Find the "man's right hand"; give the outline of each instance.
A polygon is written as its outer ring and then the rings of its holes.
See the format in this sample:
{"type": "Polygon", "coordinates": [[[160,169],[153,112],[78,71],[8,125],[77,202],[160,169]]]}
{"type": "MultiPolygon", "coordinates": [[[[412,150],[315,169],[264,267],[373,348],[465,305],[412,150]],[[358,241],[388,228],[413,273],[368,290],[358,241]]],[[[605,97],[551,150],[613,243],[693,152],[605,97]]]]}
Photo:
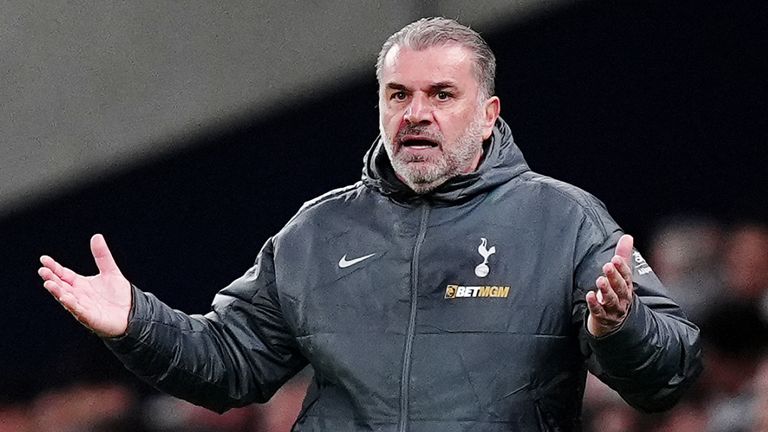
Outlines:
{"type": "Polygon", "coordinates": [[[126,333],[132,298],[131,285],[118,268],[102,235],[96,234],[91,239],[90,244],[92,253],[99,271],[95,276],[82,276],[56,262],[53,258],[44,255],[40,259],[43,266],[37,272],[44,281],[43,286],[80,322],[101,337],[116,337],[126,333]]]}

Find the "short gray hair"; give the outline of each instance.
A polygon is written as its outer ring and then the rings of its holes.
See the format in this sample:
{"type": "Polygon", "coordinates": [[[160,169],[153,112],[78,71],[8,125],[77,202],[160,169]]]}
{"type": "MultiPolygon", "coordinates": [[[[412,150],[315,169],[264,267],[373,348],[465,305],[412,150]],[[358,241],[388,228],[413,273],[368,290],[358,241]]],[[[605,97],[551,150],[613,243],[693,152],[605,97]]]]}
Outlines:
{"type": "Polygon", "coordinates": [[[423,18],[407,25],[389,37],[383,45],[377,59],[376,70],[377,79],[381,82],[382,67],[387,53],[396,45],[409,48],[417,51],[432,47],[454,43],[467,49],[474,54],[475,60],[473,66],[476,79],[486,97],[494,96],[495,86],[496,61],[495,56],[486,42],[477,32],[451,19],[440,17],[423,18]]]}

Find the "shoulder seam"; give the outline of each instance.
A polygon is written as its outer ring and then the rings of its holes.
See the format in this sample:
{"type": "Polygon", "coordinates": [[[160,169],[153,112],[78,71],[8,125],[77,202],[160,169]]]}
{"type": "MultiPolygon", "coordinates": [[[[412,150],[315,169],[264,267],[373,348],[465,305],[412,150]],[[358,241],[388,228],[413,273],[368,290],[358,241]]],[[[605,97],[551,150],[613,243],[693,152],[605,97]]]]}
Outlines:
{"type": "Polygon", "coordinates": [[[595,209],[595,201],[597,198],[591,199],[592,195],[579,187],[529,170],[527,173],[524,173],[519,177],[525,182],[537,183],[550,189],[567,199],[573,202],[585,211],[585,218],[588,214],[590,220],[598,226],[603,236],[607,236],[608,233],[602,220],[597,213],[595,209]],[[542,177],[571,187],[569,191],[564,191],[552,184],[541,180],[542,177]],[[532,178],[536,176],[539,178],[532,178]]]}
{"type": "Polygon", "coordinates": [[[362,185],[362,181],[355,182],[356,183],[339,188],[331,190],[323,194],[305,202],[291,219],[286,224],[286,226],[290,224],[295,219],[304,212],[325,202],[358,188],[362,185]]]}

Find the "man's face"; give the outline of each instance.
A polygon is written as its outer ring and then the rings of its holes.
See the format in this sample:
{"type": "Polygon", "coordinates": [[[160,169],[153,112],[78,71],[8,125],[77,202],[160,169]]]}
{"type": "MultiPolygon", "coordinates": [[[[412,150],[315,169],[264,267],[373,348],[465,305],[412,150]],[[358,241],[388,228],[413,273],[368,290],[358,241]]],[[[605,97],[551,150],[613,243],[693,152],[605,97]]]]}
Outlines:
{"type": "Polygon", "coordinates": [[[482,98],[482,93],[473,71],[473,53],[455,43],[417,51],[395,45],[387,54],[382,65],[379,92],[380,130],[390,160],[397,176],[417,193],[424,193],[432,190],[450,178],[476,169],[482,156],[482,141],[490,136],[499,111],[499,101],[497,97],[482,98]]]}

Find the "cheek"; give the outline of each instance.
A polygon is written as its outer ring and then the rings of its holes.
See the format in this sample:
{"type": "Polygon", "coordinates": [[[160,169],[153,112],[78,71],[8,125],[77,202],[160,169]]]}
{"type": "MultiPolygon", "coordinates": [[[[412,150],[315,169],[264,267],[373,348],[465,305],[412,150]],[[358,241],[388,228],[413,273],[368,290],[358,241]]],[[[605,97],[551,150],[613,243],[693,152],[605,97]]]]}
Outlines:
{"type": "Polygon", "coordinates": [[[387,131],[388,133],[393,134],[397,132],[402,121],[402,113],[398,111],[389,109],[385,109],[381,111],[380,117],[380,121],[382,125],[387,131]]]}
{"type": "Polygon", "coordinates": [[[452,141],[463,132],[466,126],[465,113],[447,113],[445,112],[441,113],[437,112],[434,116],[436,126],[448,141],[452,141]]]}

